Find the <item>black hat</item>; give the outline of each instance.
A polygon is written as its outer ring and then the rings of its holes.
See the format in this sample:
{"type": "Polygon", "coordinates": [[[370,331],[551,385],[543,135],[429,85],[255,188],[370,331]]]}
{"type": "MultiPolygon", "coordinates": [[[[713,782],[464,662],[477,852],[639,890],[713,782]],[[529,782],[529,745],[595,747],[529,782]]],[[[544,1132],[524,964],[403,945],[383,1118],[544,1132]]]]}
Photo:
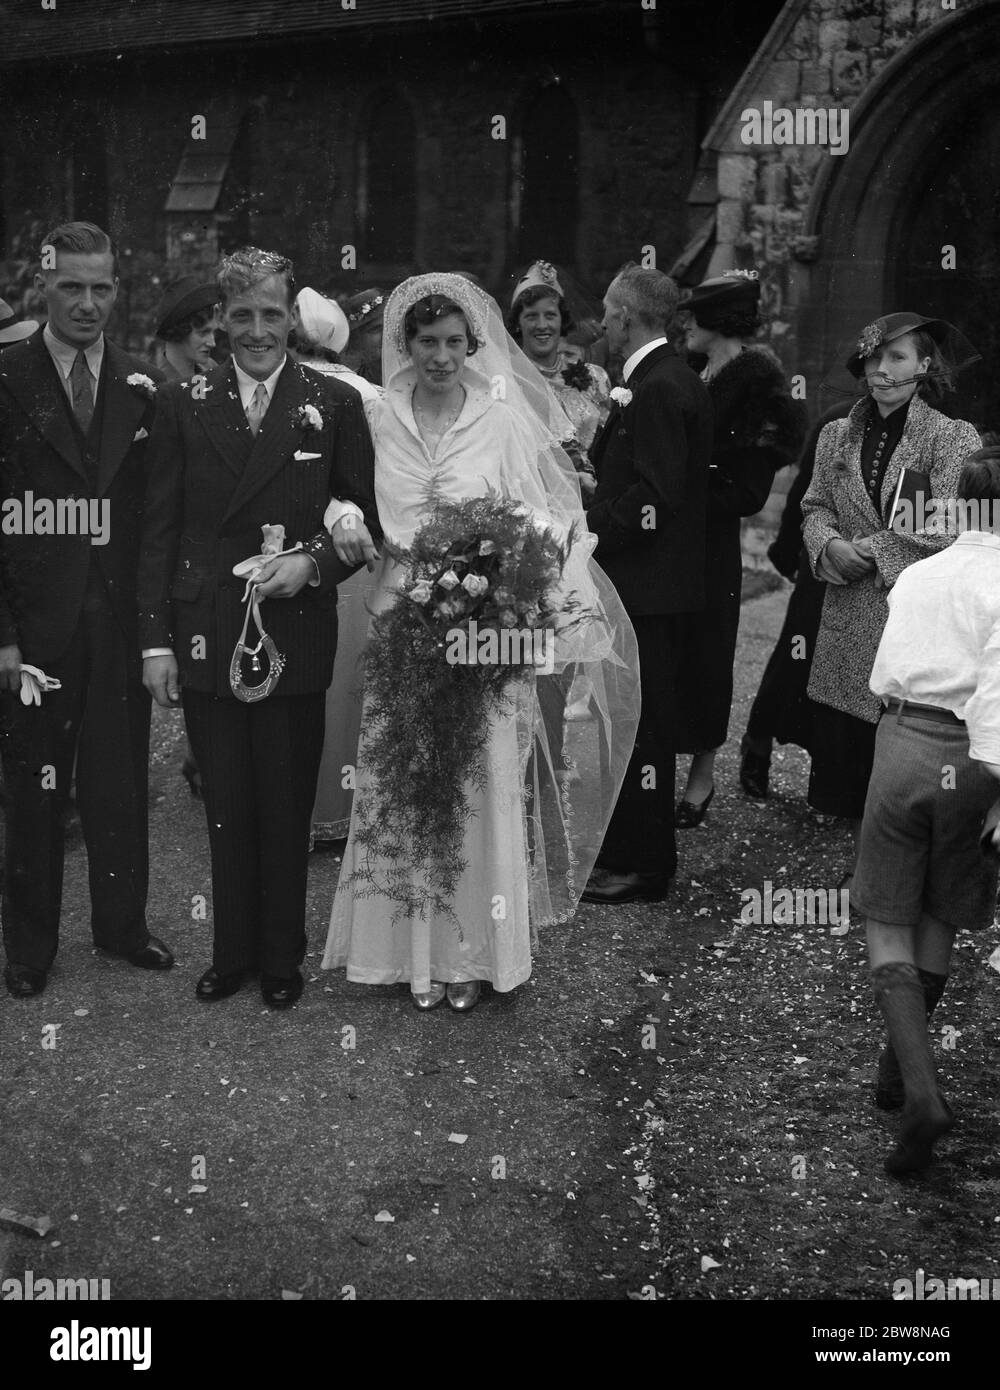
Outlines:
{"type": "Polygon", "coordinates": [[[186,276],[175,282],[165,293],[161,304],[159,321],[156,330],[156,336],[162,337],[163,332],[191,317],[200,311],[214,307],[220,300],[219,286],[214,282],[204,282],[193,276],[186,276]]]}
{"type": "Polygon", "coordinates": [[[344,305],[351,331],[355,333],[363,328],[373,328],[382,324],[384,316],[384,303],[388,297],[381,289],[371,288],[349,297],[344,305]]]}
{"type": "Polygon", "coordinates": [[[728,314],[735,310],[756,308],[760,297],[761,287],[756,272],[729,271],[721,276],[710,278],[683,294],[678,303],[678,310],[690,311],[702,327],[710,327],[710,319],[721,314],[728,314]]]}
{"type": "Polygon", "coordinates": [[[948,338],[957,332],[952,325],[941,319],[926,318],[916,313],[904,311],[880,317],[865,327],[859,336],[855,351],[846,363],[847,369],[856,379],[864,374],[864,360],[885,344],[918,329],[928,334],[939,346],[943,346],[948,338]]]}

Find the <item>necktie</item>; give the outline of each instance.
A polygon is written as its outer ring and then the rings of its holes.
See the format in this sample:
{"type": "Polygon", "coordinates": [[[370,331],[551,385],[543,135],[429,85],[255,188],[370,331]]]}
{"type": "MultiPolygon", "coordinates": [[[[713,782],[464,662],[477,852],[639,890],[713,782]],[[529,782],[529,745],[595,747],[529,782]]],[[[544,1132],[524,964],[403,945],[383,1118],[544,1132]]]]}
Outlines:
{"type": "Polygon", "coordinates": [[[70,381],[72,396],[73,412],[84,434],[88,433],[94,414],[94,402],[92,388],[93,378],[84,353],[81,349],[76,355],[70,375],[70,381]]]}
{"type": "Polygon", "coordinates": [[[256,437],[267,408],[268,400],[267,390],[263,383],[259,383],[256,387],[251,401],[247,407],[246,412],[247,418],[252,434],[256,437]]]}

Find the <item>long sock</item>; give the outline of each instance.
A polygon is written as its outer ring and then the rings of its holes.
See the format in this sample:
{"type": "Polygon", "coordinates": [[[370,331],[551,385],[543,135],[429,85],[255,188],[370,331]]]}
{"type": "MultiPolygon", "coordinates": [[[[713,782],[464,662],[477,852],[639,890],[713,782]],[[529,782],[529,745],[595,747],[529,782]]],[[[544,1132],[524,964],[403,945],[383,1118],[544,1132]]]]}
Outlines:
{"type": "Polygon", "coordinates": [[[890,1040],[902,1073],[907,1105],[922,1104],[937,1097],[936,1075],[929,1044],[924,990],[916,967],[906,962],[890,962],[875,969],[871,974],[873,990],[885,1020],[890,1040]]]}
{"type": "Polygon", "coordinates": [[[922,1170],[932,1162],[934,1142],[952,1127],[954,1119],[939,1092],[928,1037],[924,992],[916,967],[906,962],[890,962],[872,971],[872,982],[903,1077],[905,1104],[898,1143],[884,1161],[887,1171],[895,1175],[922,1170]]]}
{"type": "MultiPolygon", "coordinates": [[[[879,1058],[876,1088],[876,1102],[882,1109],[899,1109],[904,1101],[902,1076],[894,1050],[890,1041],[879,1058]]],[[[928,1022],[947,987],[948,974],[938,974],[918,968],[917,972],[923,989],[926,1015],[928,1022]]]]}

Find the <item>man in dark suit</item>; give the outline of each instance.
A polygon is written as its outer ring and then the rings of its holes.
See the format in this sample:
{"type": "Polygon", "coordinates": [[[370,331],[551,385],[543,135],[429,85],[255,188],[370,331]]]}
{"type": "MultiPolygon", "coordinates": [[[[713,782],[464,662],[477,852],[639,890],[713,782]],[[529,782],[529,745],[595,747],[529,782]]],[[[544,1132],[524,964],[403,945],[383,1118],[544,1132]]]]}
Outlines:
{"type": "Polygon", "coordinates": [[[624,385],[592,450],[598,483],[586,520],[599,541],[595,556],[615,585],[636,631],[640,660],[642,711],[633,754],[596,866],[582,898],[586,901],[608,903],[662,899],[677,866],[674,818],[676,673],[683,659],[686,626],[704,606],[704,556],[708,474],[712,442],[712,410],[707,388],[668,342],[679,294],[676,284],[662,272],[631,266],[620,272],[605,294],[604,326],[610,351],[624,356],[624,385]]]}
{"type": "MultiPolygon", "coordinates": [[[[336,646],[336,584],[376,554],[371,532],[376,530],[372,446],[360,398],[350,387],[296,364],[286,352],[287,337],[297,318],[291,261],[256,248],[244,248],[224,260],[218,276],[224,326],[233,346],[234,359],[210,374],[163,388],[149,452],[140,587],[140,623],[146,685],[161,705],[176,704],[182,686],[185,719],[193,753],[202,775],[212,859],[214,947],[212,964],[195,991],[202,1000],[223,999],[259,970],[264,1001],[277,1008],[294,1004],[301,994],[309,833],[324,733],[325,693],[330,683],[336,646]],[[261,620],[285,662],[273,694],[249,701],[235,696],[230,664],[245,621],[244,582],[232,567],[261,550],[263,525],[283,525],[286,547],[302,546],[268,565],[260,577],[261,620]],[[353,505],[330,536],[322,524],[331,495],[353,505]]],[[[267,654],[239,662],[241,682],[258,686],[269,673],[267,654]]],[[[251,625],[248,646],[258,640],[251,625]]]]}
{"type": "Polygon", "coordinates": [[[45,296],[49,319],[44,331],[5,351],[0,362],[0,471],[4,498],[0,540],[0,707],[7,820],[3,913],[7,989],[17,998],[40,993],[57,950],[63,875],[64,819],[75,759],[77,803],[88,854],[94,944],[145,968],[166,969],[174,963],[169,950],[147,930],[145,915],[148,879],[147,784],[150,702],[142,683],[136,640],[136,580],[145,442],[153,422],[155,386],[148,367],[103,337],[117,295],[116,253],[108,234],[90,223],[71,223],[55,228],[44,241],[36,286],[45,296]],[[21,666],[36,667],[62,686],[30,700],[37,683],[21,666]]]}

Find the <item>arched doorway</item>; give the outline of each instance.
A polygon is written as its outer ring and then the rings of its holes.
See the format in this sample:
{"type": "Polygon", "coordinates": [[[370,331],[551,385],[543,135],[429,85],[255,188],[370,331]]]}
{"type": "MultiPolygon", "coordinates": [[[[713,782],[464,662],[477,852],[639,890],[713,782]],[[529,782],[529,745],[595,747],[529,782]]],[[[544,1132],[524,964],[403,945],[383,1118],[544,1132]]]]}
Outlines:
{"type": "MultiPolygon", "coordinates": [[[[816,384],[841,357],[860,327],[881,313],[906,308],[951,319],[968,333],[987,361],[962,382],[961,409],[985,426],[993,419],[1000,425],[1000,388],[988,379],[1000,365],[1000,331],[996,311],[1000,203],[994,190],[1000,155],[1000,122],[996,101],[1000,88],[1000,7],[991,5],[947,18],[888,63],[852,110],[849,154],[828,159],[814,187],[803,231],[819,237],[819,260],[801,274],[798,313],[798,369],[816,384]],[[955,270],[944,269],[942,246],[956,246],[955,270]]],[[[813,408],[832,403],[812,393],[813,408]]]]}

